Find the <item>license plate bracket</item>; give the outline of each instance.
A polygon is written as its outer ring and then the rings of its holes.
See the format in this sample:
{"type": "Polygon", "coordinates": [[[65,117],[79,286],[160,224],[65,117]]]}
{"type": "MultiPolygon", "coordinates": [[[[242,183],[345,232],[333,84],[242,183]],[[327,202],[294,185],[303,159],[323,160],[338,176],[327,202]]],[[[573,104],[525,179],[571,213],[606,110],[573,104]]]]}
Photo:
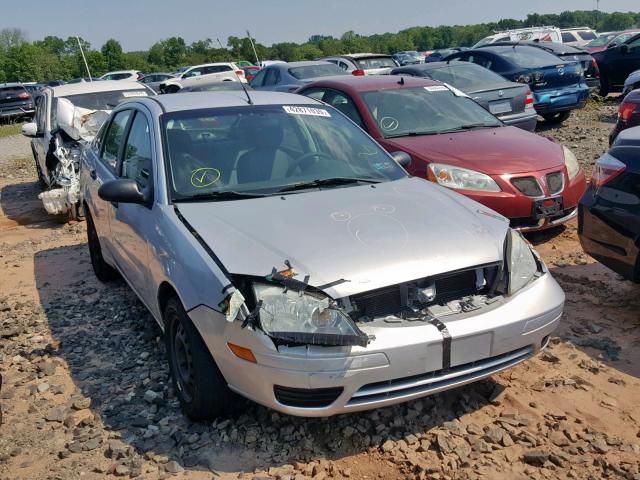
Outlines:
{"type": "Polygon", "coordinates": [[[512,111],[511,101],[500,101],[498,102],[494,102],[489,104],[489,110],[491,114],[497,114],[508,113],[512,111]]]}
{"type": "Polygon", "coordinates": [[[546,218],[558,215],[563,211],[563,199],[560,195],[560,197],[551,197],[538,200],[535,201],[533,210],[533,216],[537,219],[546,218]]]}

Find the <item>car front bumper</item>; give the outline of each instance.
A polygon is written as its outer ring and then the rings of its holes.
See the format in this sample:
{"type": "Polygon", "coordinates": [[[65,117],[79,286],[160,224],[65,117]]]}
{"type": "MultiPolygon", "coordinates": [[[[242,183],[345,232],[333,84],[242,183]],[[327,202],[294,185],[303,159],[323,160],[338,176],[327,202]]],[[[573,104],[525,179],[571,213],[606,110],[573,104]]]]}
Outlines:
{"type": "Polygon", "coordinates": [[[240,322],[227,323],[222,315],[202,305],[189,312],[231,389],[256,402],[278,411],[297,416],[322,417],[382,407],[422,397],[482,379],[528,359],[543,347],[560,320],[564,303],[564,293],[549,273],[545,273],[512,297],[465,318],[442,317],[451,335],[451,368],[443,370],[443,337],[436,327],[428,323],[392,324],[374,322],[359,327],[374,338],[367,347],[275,346],[264,333],[241,328],[240,322]],[[236,357],[229,348],[227,342],[251,349],[256,359],[255,364],[236,357]],[[274,392],[283,389],[293,393],[296,399],[284,401],[274,392]]]}
{"type": "Polygon", "coordinates": [[[555,113],[584,107],[589,97],[589,87],[585,84],[575,87],[568,87],[564,88],[540,90],[533,92],[534,96],[534,107],[538,114],[542,115],[555,113]]]}

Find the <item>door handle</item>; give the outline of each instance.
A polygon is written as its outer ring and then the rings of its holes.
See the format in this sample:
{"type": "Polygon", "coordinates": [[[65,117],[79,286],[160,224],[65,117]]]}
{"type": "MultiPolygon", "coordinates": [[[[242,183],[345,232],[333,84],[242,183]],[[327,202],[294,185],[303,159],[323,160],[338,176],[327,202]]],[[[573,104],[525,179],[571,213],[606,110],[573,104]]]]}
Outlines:
{"type": "Polygon", "coordinates": [[[96,180],[97,178],[97,174],[95,169],[91,169],[89,173],[92,180],[96,180]]]}

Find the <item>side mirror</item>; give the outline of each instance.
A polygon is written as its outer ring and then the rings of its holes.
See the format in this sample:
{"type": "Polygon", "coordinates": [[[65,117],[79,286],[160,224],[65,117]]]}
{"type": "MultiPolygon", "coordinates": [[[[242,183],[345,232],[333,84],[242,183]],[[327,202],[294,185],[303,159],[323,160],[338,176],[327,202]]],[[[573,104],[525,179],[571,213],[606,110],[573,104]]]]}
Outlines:
{"type": "Polygon", "coordinates": [[[410,155],[403,151],[396,151],[391,153],[390,152],[391,157],[402,167],[406,169],[407,168],[409,167],[411,163],[411,159],[410,155]]]}
{"type": "Polygon", "coordinates": [[[149,200],[147,196],[142,192],[140,190],[136,181],[132,179],[116,179],[105,182],[98,190],[98,196],[103,200],[115,203],[127,203],[147,205],[149,200]]]}
{"type": "Polygon", "coordinates": [[[21,129],[21,132],[24,136],[32,138],[42,137],[44,133],[38,132],[37,125],[35,122],[31,122],[23,125],[21,129]]]}
{"type": "Polygon", "coordinates": [[[629,52],[629,48],[628,44],[622,44],[624,45],[620,45],[619,49],[620,53],[624,54],[628,54],[629,52]]]}

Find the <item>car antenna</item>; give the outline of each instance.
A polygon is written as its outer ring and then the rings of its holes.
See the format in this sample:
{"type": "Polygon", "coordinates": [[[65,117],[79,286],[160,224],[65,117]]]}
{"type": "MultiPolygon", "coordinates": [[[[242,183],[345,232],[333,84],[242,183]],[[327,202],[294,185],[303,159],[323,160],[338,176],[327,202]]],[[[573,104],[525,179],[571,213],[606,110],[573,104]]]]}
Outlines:
{"type": "Polygon", "coordinates": [[[401,76],[399,81],[397,83],[400,85],[404,85],[405,83],[404,78],[405,77],[401,76]]]}
{"type": "Polygon", "coordinates": [[[249,105],[253,105],[254,104],[244,84],[237,73],[236,72],[236,77],[237,77],[244,92],[247,98],[247,102],[249,105]]]}

